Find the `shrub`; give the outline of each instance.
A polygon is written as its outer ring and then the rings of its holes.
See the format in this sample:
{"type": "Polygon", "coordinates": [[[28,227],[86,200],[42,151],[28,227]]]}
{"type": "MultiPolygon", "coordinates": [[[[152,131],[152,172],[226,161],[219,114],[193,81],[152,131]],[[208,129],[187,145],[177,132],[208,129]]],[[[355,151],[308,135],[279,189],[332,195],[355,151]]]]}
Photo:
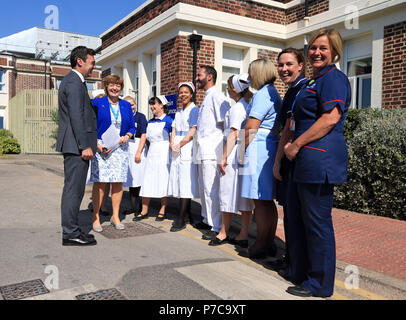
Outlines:
{"type": "Polygon", "coordinates": [[[0,137],[0,154],[18,154],[21,152],[21,148],[17,140],[11,137],[6,137],[2,136],[4,137],[0,137]]]}
{"type": "Polygon", "coordinates": [[[13,138],[13,134],[8,130],[4,129],[0,129],[0,138],[3,137],[8,137],[13,138]]]}
{"type": "Polygon", "coordinates": [[[370,214],[406,220],[406,172],[406,110],[402,109],[369,110],[358,112],[353,112],[346,129],[347,144],[349,153],[348,176],[347,182],[336,187],[335,196],[335,207],[370,214]]]}
{"type": "Polygon", "coordinates": [[[58,134],[58,129],[59,121],[58,110],[52,110],[51,113],[51,120],[55,123],[57,124],[56,128],[51,131],[50,137],[54,139],[55,141],[55,142],[52,146],[52,148],[54,148],[56,147],[56,143],[58,134]]]}

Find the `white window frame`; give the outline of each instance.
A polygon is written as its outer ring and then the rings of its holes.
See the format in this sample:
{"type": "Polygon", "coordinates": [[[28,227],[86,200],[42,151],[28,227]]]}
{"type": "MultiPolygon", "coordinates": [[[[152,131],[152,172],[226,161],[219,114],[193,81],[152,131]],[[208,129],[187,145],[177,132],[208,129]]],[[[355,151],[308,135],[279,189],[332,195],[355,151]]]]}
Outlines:
{"type": "MultiPolygon", "coordinates": [[[[223,49],[222,65],[221,74],[221,88],[222,86],[222,89],[224,84],[227,88],[227,80],[229,79],[223,79],[223,67],[239,68],[239,74],[242,73],[243,68],[244,56],[244,48],[239,48],[228,46],[224,46],[223,49]],[[227,48],[235,49],[241,51],[241,56],[239,61],[235,60],[229,59],[224,58],[224,52],[227,48]]],[[[227,98],[228,98],[230,103],[232,104],[236,103],[231,99],[228,94],[228,93],[227,89],[224,93],[227,98]]]]}
{"type": "MultiPolygon", "coordinates": [[[[359,109],[361,109],[362,101],[362,85],[359,83],[364,80],[363,79],[367,78],[371,78],[372,80],[372,72],[367,74],[352,76],[348,76],[348,64],[352,61],[362,60],[365,59],[369,58],[373,59],[371,55],[365,55],[367,56],[363,56],[351,59],[345,59],[345,72],[349,80],[352,85],[352,91],[351,104],[350,108],[359,109]],[[358,100],[357,97],[357,93],[358,95],[358,100]]],[[[370,95],[372,95],[372,87],[371,85],[371,90],[370,95]]],[[[370,98],[372,102],[372,97],[370,97],[370,98]]],[[[371,107],[370,105],[369,108],[371,107]]]]}
{"type": "Polygon", "coordinates": [[[0,69],[0,92],[4,92],[8,91],[5,89],[7,88],[6,85],[6,80],[5,82],[6,74],[6,70],[2,69],[0,69]]]}

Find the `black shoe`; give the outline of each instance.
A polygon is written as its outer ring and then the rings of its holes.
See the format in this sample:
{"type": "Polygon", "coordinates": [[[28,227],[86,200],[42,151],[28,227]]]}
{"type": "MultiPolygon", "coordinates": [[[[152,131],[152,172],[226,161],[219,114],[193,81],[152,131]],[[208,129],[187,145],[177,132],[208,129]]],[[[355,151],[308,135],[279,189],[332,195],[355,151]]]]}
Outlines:
{"type": "Polygon", "coordinates": [[[156,217],[155,221],[161,221],[165,220],[166,216],[165,214],[160,214],[156,217]]]}
{"type": "Polygon", "coordinates": [[[278,271],[286,268],[287,267],[283,259],[279,259],[275,261],[269,261],[265,263],[264,262],[264,267],[268,269],[278,271]]]}
{"type": "Polygon", "coordinates": [[[286,292],[287,292],[293,295],[303,297],[309,297],[313,296],[312,292],[302,286],[298,285],[294,286],[292,286],[287,288],[286,292]]]}
{"type": "Polygon", "coordinates": [[[203,222],[201,222],[193,224],[193,227],[197,229],[207,230],[211,230],[212,227],[209,225],[203,222]]]}
{"type": "Polygon", "coordinates": [[[132,220],[134,221],[138,221],[148,218],[149,213],[143,214],[139,213],[141,214],[136,215],[132,220]]]}
{"type": "Polygon", "coordinates": [[[186,224],[185,222],[181,223],[183,222],[178,223],[180,222],[175,222],[172,226],[170,230],[172,232],[176,232],[186,228],[186,224]]]}
{"type": "Polygon", "coordinates": [[[64,246],[85,246],[96,245],[97,243],[97,242],[93,237],[93,239],[86,236],[83,233],[78,236],[78,237],[70,239],[63,239],[62,244],[64,246]]]}
{"type": "Polygon", "coordinates": [[[230,238],[229,241],[229,243],[235,245],[239,246],[243,248],[248,248],[248,240],[237,240],[233,238],[230,238]]]}
{"type": "Polygon", "coordinates": [[[217,246],[228,242],[229,240],[227,236],[225,239],[221,240],[219,238],[215,237],[214,239],[210,240],[211,241],[207,244],[210,246],[217,246]]]}
{"type": "Polygon", "coordinates": [[[202,239],[205,240],[214,240],[218,234],[217,232],[209,230],[210,231],[208,231],[204,234],[202,235],[202,239]]]}

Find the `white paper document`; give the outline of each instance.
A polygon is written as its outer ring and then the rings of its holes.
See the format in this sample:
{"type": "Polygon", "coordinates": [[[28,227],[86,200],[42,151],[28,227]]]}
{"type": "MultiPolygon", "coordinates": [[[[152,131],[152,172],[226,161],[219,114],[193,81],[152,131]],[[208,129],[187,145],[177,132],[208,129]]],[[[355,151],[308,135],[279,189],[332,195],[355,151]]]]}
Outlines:
{"type": "Polygon", "coordinates": [[[102,134],[101,139],[102,137],[103,146],[108,149],[112,149],[113,150],[119,147],[119,141],[120,137],[118,132],[114,125],[112,125],[102,134]]]}

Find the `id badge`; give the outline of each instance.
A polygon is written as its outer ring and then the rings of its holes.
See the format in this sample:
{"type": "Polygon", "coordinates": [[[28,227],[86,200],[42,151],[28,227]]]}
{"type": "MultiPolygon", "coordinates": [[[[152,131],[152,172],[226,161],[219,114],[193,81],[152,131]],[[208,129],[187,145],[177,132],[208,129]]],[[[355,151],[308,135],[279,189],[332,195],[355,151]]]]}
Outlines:
{"type": "Polygon", "coordinates": [[[295,121],[293,117],[290,118],[290,123],[289,127],[290,131],[295,131],[295,121]]]}

